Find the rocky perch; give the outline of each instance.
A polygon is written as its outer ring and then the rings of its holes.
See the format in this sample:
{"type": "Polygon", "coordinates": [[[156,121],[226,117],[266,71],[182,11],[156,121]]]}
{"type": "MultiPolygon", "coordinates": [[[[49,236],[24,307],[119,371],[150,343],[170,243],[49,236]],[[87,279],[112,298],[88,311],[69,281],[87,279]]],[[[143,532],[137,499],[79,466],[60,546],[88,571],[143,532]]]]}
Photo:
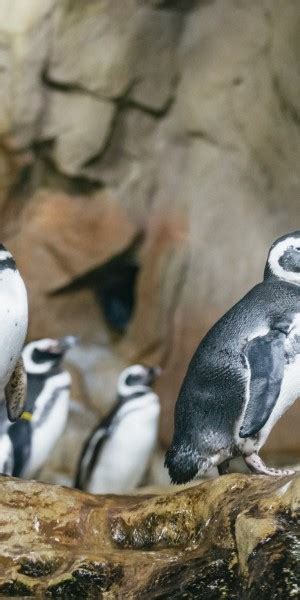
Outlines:
{"type": "Polygon", "coordinates": [[[300,594],[300,532],[299,519],[300,497],[300,476],[277,478],[231,474],[171,494],[152,496],[95,496],[56,486],[4,477],[0,478],[1,515],[0,520],[0,596],[96,599],[116,598],[129,599],[205,598],[254,599],[298,598],[300,594]]]}

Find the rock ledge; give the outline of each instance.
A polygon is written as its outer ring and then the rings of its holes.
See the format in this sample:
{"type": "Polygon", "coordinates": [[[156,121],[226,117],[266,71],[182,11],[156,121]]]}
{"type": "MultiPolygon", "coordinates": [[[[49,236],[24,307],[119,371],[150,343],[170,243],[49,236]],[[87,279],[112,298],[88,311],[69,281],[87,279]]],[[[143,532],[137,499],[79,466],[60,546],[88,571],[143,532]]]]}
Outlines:
{"type": "Polygon", "coordinates": [[[300,587],[299,549],[300,543],[299,511],[300,505],[300,477],[271,478],[263,476],[229,475],[171,494],[152,496],[95,496],[62,487],[4,477],[0,478],[1,517],[0,524],[0,596],[71,598],[128,598],[132,599],[177,598],[270,598],[297,597],[300,587]]]}

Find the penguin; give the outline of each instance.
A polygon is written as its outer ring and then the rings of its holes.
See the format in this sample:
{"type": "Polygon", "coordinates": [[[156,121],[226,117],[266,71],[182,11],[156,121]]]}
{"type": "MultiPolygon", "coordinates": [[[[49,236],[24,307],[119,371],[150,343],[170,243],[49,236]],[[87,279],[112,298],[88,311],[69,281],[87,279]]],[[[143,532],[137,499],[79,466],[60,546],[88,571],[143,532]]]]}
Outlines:
{"type": "MultiPolygon", "coordinates": [[[[26,375],[21,354],[27,331],[28,321],[28,305],[26,288],[22,278],[18,270],[14,259],[11,253],[6,249],[4,245],[0,244],[0,321],[1,325],[0,332],[1,347],[0,352],[0,398],[4,398],[6,402],[7,415],[10,421],[15,422],[22,412],[26,396],[26,375]]],[[[4,416],[6,420],[6,413],[4,416]]]]}
{"type": "Polygon", "coordinates": [[[254,287],[213,326],[200,343],[188,367],[175,407],[175,425],[172,443],[166,454],[165,463],[173,483],[185,483],[209,470],[212,466],[217,466],[220,475],[228,472],[229,460],[241,455],[252,472],[276,476],[293,474],[292,470],[281,470],[268,468],[259,456],[259,452],[275,424],[300,395],[300,230],[278,238],[272,245],[268,254],[263,281],[254,287]]]}
{"type": "Polygon", "coordinates": [[[7,420],[0,430],[0,472],[9,475],[28,478],[33,477],[46,461],[56,443],[62,434],[66,424],[68,414],[71,379],[70,375],[67,371],[62,369],[61,363],[67,350],[77,342],[77,338],[73,336],[68,336],[58,339],[43,339],[27,344],[23,351],[23,360],[27,375],[27,393],[25,409],[18,421],[12,424],[7,420]]]}
{"type": "Polygon", "coordinates": [[[161,371],[159,367],[151,368],[140,365],[133,365],[123,370],[119,377],[117,389],[118,393],[116,405],[106,417],[100,421],[87,440],[83,448],[79,461],[75,483],[75,487],[92,493],[124,493],[135,488],[139,485],[146,470],[157,439],[160,410],[160,403],[157,394],[150,388],[161,371]]]}

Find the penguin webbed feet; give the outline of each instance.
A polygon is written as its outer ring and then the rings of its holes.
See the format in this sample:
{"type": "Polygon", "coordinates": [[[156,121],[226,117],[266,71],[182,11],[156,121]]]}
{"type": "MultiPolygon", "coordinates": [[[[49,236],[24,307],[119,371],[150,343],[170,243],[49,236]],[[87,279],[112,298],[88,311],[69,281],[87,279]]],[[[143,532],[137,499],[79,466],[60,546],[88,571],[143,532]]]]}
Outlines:
{"type": "Polygon", "coordinates": [[[253,454],[247,456],[243,456],[245,462],[248,467],[253,473],[257,474],[273,476],[284,476],[293,475],[296,471],[289,469],[281,469],[269,468],[258,455],[255,451],[253,454]]]}

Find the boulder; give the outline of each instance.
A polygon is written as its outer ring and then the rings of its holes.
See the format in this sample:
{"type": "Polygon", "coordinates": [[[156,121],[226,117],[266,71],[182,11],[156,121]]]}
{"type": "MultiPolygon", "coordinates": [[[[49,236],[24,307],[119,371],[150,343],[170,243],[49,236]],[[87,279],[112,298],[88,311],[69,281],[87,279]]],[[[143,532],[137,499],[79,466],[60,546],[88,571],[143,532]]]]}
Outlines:
{"type": "Polygon", "coordinates": [[[0,593],[2,597],[15,596],[66,598],[84,597],[92,599],[121,597],[132,600],[140,598],[212,598],[221,597],[234,599],[271,598],[278,599],[296,597],[300,586],[299,543],[299,528],[297,524],[299,513],[300,477],[273,478],[262,476],[228,475],[174,493],[152,496],[94,496],[65,488],[4,477],[0,478],[1,517],[0,530],[0,593]]]}

